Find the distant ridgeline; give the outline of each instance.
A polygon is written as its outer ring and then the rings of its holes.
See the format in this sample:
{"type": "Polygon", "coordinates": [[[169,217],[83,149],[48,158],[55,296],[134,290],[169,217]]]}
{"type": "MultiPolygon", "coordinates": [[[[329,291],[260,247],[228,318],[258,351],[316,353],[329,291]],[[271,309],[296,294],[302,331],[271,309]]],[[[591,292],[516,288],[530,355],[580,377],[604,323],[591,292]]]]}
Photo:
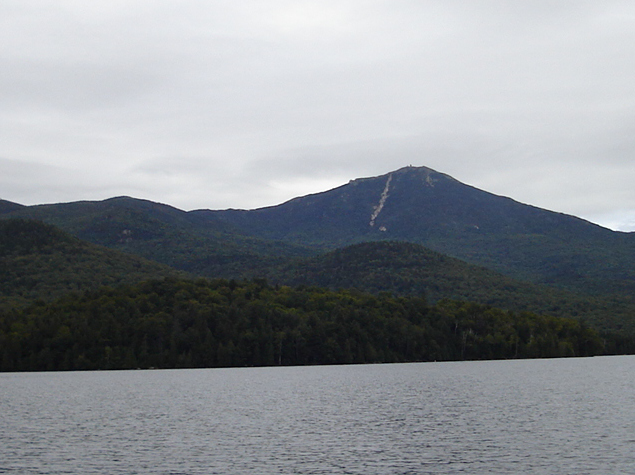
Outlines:
{"type": "Polygon", "coordinates": [[[596,331],[575,320],[504,311],[476,304],[446,301],[431,307],[419,297],[397,298],[385,293],[376,296],[356,291],[333,292],[318,288],[271,287],[261,280],[248,282],[166,279],[66,296],[48,304],[41,303],[24,310],[5,313],[0,321],[0,369],[4,371],[211,367],[280,365],[337,364],[576,356],[589,356],[606,352],[606,344],[596,331]]]}
{"type": "Polygon", "coordinates": [[[407,167],[379,177],[359,179],[329,191],[296,198],[280,205],[253,210],[202,210],[187,212],[159,203],[123,197],[103,201],[27,206],[0,200],[0,351],[4,370],[302,364],[579,355],[635,351],[635,233],[614,232],[578,218],[533,207],[476,189],[428,168],[407,167]],[[318,311],[309,302],[330,302],[318,311]],[[174,302],[162,300],[175,289],[174,302]],[[207,277],[210,282],[181,279],[207,277]],[[188,296],[187,303],[175,294],[188,296]]]}

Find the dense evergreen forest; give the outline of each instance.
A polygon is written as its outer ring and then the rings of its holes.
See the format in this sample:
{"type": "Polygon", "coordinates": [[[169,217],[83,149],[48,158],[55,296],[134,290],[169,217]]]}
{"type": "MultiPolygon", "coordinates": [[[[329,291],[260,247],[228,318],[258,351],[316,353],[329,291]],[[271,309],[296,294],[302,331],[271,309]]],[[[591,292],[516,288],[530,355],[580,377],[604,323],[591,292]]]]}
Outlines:
{"type": "Polygon", "coordinates": [[[315,287],[270,286],[263,280],[240,281],[226,280],[188,280],[167,278],[142,283],[67,295],[49,303],[39,302],[27,308],[7,310],[0,314],[0,367],[1,371],[211,367],[280,365],[335,364],[575,356],[591,356],[621,349],[578,320],[504,311],[484,305],[442,300],[431,307],[423,297],[396,297],[388,293],[372,294],[355,291],[331,291],[315,287]]]}

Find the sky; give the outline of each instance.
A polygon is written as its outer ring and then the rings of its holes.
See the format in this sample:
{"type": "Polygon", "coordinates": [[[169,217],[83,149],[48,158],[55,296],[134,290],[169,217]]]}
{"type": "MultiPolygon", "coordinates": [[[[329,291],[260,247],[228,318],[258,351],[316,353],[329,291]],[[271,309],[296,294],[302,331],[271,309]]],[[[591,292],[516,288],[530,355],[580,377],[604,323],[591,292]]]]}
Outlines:
{"type": "Polygon", "coordinates": [[[124,195],[170,204],[184,210],[264,207],[345,184],[351,179],[382,175],[408,165],[429,167],[475,187],[539,207],[578,216],[616,230],[635,231],[635,1],[505,0],[341,0],[335,1],[95,0],[3,0],[0,4],[0,198],[26,205],[100,199],[124,195]]]}

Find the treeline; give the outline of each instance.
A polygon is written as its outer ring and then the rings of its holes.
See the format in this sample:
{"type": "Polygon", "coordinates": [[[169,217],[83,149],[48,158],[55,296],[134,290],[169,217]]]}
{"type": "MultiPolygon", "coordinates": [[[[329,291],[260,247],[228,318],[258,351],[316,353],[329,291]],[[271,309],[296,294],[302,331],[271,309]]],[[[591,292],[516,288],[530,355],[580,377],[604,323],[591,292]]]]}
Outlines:
{"type": "Polygon", "coordinates": [[[482,305],[447,301],[430,306],[420,297],[397,298],[387,293],[375,295],[353,291],[329,291],[319,288],[272,287],[262,280],[240,282],[223,280],[214,281],[166,279],[66,296],[51,303],[40,302],[27,309],[8,311],[0,316],[0,370],[7,371],[210,367],[365,363],[576,356],[596,355],[605,351],[605,343],[596,331],[575,320],[504,311],[482,305]]]}

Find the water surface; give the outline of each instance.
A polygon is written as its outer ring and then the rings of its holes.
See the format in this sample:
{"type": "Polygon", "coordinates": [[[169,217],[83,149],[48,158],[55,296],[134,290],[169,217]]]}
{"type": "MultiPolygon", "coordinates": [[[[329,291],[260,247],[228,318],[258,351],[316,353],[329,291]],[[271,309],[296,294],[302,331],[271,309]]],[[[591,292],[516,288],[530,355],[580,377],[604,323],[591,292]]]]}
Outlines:
{"type": "Polygon", "coordinates": [[[630,474],[635,472],[635,356],[593,358],[311,367],[0,374],[0,473],[17,474],[394,474],[494,473],[575,474],[630,474]]]}

